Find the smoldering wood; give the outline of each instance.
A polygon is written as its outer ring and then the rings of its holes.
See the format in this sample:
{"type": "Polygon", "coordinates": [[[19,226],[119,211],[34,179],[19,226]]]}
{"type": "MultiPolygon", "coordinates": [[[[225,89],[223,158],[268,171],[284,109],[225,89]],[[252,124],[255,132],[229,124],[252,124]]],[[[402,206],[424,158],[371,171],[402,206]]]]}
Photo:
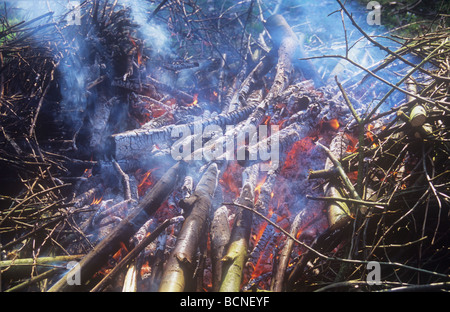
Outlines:
{"type": "MultiPolygon", "coordinates": [[[[275,232],[275,231],[274,227],[270,226],[266,226],[261,236],[258,240],[255,246],[249,255],[247,265],[252,265],[250,266],[255,267],[259,258],[260,258],[261,254],[265,248],[269,241],[273,236],[275,232]]],[[[272,222],[276,223],[278,216],[276,213],[273,213],[270,219],[272,222]]]]}
{"type": "Polygon", "coordinates": [[[183,133],[183,131],[190,131],[191,135],[198,128],[202,130],[209,125],[216,125],[223,128],[228,125],[234,125],[246,119],[254,108],[252,105],[251,107],[247,107],[228,113],[222,114],[206,120],[202,120],[183,125],[169,125],[162,128],[152,129],[142,128],[112,135],[110,142],[111,153],[113,154],[116,159],[120,159],[136,157],[140,155],[145,151],[150,150],[153,145],[163,142],[173,141],[172,133],[183,133]]]}
{"type": "Polygon", "coordinates": [[[163,222],[153,231],[144,237],[124,258],[103,278],[95,287],[91,289],[91,292],[97,292],[101,291],[120,273],[123,268],[129,264],[133,260],[153,241],[170,225],[182,221],[176,217],[172,219],[168,219],[163,222]]]}
{"type": "Polygon", "coordinates": [[[111,112],[111,109],[113,105],[114,98],[108,100],[101,100],[95,105],[93,114],[89,116],[89,121],[91,126],[91,130],[90,147],[93,149],[98,149],[103,142],[104,144],[103,140],[106,136],[106,133],[111,112]]]}
{"type": "Polygon", "coordinates": [[[284,128],[259,141],[255,144],[251,145],[245,147],[245,155],[253,155],[254,159],[247,158],[238,162],[242,165],[248,166],[256,162],[266,161],[260,156],[271,152],[272,147],[279,148],[276,154],[283,155],[291,148],[294,143],[312,134],[316,129],[318,124],[326,120],[331,120],[336,119],[341,123],[345,123],[349,116],[347,115],[349,111],[343,102],[336,101],[332,101],[324,99],[323,101],[316,100],[310,104],[307,110],[301,111],[291,116],[284,124],[284,128]]]}
{"type": "MultiPolygon", "coordinates": [[[[106,262],[109,256],[120,248],[120,242],[127,242],[130,237],[139,230],[139,229],[155,212],[172,192],[176,185],[184,174],[184,164],[179,162],[167,171],[164,175],[146,195],[138,205],[126,218],[121,221],[117,227],[80,261],[79,266],[81,277],[86,282],[91,278],[93,274],[101,268],[106,262]]],[[[66,279],[66,275],[70,273],[69,271],[65,276],[55,283],[49,290],[51,292],[74,291],[81,286],[69,285],[66,279]]]]}

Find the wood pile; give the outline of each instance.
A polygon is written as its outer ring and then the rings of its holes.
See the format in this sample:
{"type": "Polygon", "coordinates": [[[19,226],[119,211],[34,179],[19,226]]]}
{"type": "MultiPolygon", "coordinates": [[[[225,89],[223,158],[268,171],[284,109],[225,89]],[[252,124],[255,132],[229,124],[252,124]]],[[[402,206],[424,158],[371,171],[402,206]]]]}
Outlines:
{"type": "Polygon", "coordinates": [[[388,55],[378,67],[366,68],[350,58],[349,54],[312,56],[306,52],[308,47],[283,14],[267,14],[264,1],[245,1],[226,8],[209,1],[162,1],[147,11],[145,25],[166,24],[170,30],[173,50],[161,52],[148,36],[135,10],[119,1],[87,0],[74,9],[82,11],[80,25],[68,25],[66,18],[48,12],[34,19],[10,25],[5,15],[0,34],[0,162],[2,172],[0,202],[1,291],[156,291],[165,292],[200,291],[370,291],[443,290],[449,288],[449,114],[450,44],[447,27],[413,38],[404,38],[401,46],[393,51],[362,30],[344,4],[338,0],[340,13],[348,18],[364,40],[388,55]],[[331,58],[360,69],[363,77],[359,82],[321,75],[317,63],[331,58]],[[394,83],[382,74],[394,64],[403,68],[394,83]],[[382,267],[373,279],[372,264],[382,267]],[[400,98],[400,103],[381,109],[400,98]],[[261,25],[257,32],[249,24],[261,25]]]}

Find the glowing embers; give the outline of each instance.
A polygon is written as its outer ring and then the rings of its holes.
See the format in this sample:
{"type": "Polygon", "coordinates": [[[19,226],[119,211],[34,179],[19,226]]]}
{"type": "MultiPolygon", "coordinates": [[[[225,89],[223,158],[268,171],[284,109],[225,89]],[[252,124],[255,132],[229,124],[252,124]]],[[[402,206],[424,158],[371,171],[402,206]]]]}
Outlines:
{"type": "Polygon", "coordinates": [[[136,179],[141,182],[138,185],[138,195],[141,196],[145,195],[145,194],[150,187],[155,183],[154,177],[152,175],[153,172],[159,168],[153,168],[142,174],[142,170],[140,168],[136,173],[136,179]]]}
{"type": "Polygon", "coordinates": [[[130,100],[131,104],[130,115],[135,119],[138,124],[142,126],[149,122],[165,115],[166,115],[168,119],[172,119],[173,110],[176,105],[176,99],[170,99],[164,100],[157,95],[151,95],[133,94],[130,100]]]}
{"type": "Polygon", "coordinates": [[[290,151],[287,153],[285,162],[282,168],[281,172],[283,176],[293,177],[297,177],[300,171],[304,171],[304,169],[310,169],[305,167],[303,163],[302,165],[302,160],[315,146],[313,137],[305,137],[305,138],[294,143],[290,151]]]}
{"type": "MultiPolygon", "coordinates": [[[[278,256],[278,252],[283,244],[284,236],[281,231],[266,221],[261,222],[256,222],[256,226],[255,231],[251,238],[253,248],[246,263],[247,271],[245,282],[247,285],[244,289],[248,289],[254,286],[263,289],[269,289],[268,280],[269,282],[273,269],[276,268],[274,259],[278,256]]],[[[283,229],[288,230],[289,226],[288,216],[275,213],[273,209],[270,209],[267,217],[272,222],[276,224],[283,229]]]]}
{"type": "Polygon", "coordinates": [[[98,277],[102,278],[105,276],[114,268],[116,264],[122,260],[128,253],[129,252],[127,247],[126,246],[123,242],[119,242],[120,246],[120,249],[111,257],[106,265],[101,269],[94,274],[94,278],[98,277]]]}
{"type": "Polygon", "coordinates": [[[328,123],[332,129],[337,130],[339,129],[340,125],[337,119],[333,119],[329,121],[328,122],[328,123]]]}
{"type": "Polygon", "coordinates": [[[219,181],[225,192],[225,195],[230,196],[233,200],[240,195],[241,183],[242,177],[241,177],[243,169],[236,161],[230,162],[227,167],[219,181]]]}

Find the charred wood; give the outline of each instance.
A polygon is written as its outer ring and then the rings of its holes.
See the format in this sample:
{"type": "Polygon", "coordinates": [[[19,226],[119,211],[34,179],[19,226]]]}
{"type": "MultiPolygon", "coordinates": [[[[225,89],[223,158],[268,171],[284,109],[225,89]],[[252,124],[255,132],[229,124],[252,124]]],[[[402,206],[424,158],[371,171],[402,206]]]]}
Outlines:
{"type": "Polygon", "coordinates": [[[97,292],[101,291],[116,277],[119,272],[133,260],[153,241],[170,225],[176,223],[180,221],[180,217],[176,217],[171,219],[166,220],[162,223],[153,231],[145,236],[121,261],[90,291],[93,292],[97,292]]]}
{"type": "MultiPolygon", "coordinates": [[[[212,125],[216,125],[220,127],[224,127],[227,125],[234,125],[247,118],[253,109],[255,107],[246,107],[229,113],[221,114],[212,118],[191,123],[184,125],[169,125],[165,127],[156,129],[148,129],[144,128],[133,130],[118,134],[114,134],[111,138],[110,143],[111,152],[115,157],[117,159],[136,157],[149,150],[155,144],[172,140],[174,140],[173,135],[183,133],[196,133],[199,128],[202,132],[205,126],[212,125]]],[[[190,140],[186,144],[190,144],[190,140]]]]}
{"type": "MultiPolygon", "coordinates": [[[[286,281],[285,277],[288,266],[291,256],[292,248],[293,250],[294,241],[288,237],[285,239],[287,240],[280,254],[276,272],[272,279],[271,291],[278,292],[285,291],[285,285],[286,281]]],[[[305,210],[300,211],[294,219],[293,223],[291,225],[290,234],[295,237],[297,234],[303,220],[302,219],[305,214],[305,210]]]]}
{"type": "MultiPolygon", "coordinates": [[[[173,190],[175,186],[180,180],[184,170],[184,164],[178,163],[167,171],[165,175],[161,178],[133,211],[129,214],[127,218],[123,219],[115,229],[105,238],[88,254],[80,262],[74,269],[79,270],[82,279],[86,282],[91,278],[93,274],[105,264],[109,256],[120,248],[120,243],[127,242],[130,237],[135,234],[144,223],[151,217],[173,190]]],[[[50,292],[67,291],[73,291],[77,289],[77,285],[68,285],[66,276],[64,276],[49,289],[50,292]]]]}

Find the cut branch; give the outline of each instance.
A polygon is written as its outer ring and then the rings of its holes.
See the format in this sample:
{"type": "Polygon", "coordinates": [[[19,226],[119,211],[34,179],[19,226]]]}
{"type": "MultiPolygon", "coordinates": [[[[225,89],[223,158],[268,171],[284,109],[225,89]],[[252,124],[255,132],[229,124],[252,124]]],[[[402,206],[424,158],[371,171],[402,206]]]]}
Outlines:
{"type": "Polygon", "coordinates": [[[211,200],[217,184],[218,173],[218,169],[217,165],[213,163],[208,168],[196,188],[193,196],[189,197],[189,201],[194,204],[191,212],[184,223],[177,239],[176,245],[169,258],[166,265],[159,288],[159,292],[175,292],[184,291],[189,285],[195,266],[195,258],[200,241],[204,235],[207,227],[207,217],[209,216],[211,205],[211,200]]]}
{"type": "MultiPolygon", "coordinates": [[[[164,175],[147,194],[138,206],[126,218],[122,220],[116,228],[105,238],[87,255],[82,260],[79,265],[74,267],[74,270],[79,270],[82,279],[87,282],[92,276],[96,272],[105,264],[111,254],[119,250],[120,244],[129,240],[132,235],[136,233],[143,224],[150,218],[173,191],[176,185],[184,174],[184,164],[179,162],[167,171],[164,175]]],[[[77,289],[77,285],[68,285],[66,276],[64,276],[49,289],[50,292],[69,291],[73,291],[77,289]]],[[[71,273],[70,270],[66,275],[71,273]]]]}

